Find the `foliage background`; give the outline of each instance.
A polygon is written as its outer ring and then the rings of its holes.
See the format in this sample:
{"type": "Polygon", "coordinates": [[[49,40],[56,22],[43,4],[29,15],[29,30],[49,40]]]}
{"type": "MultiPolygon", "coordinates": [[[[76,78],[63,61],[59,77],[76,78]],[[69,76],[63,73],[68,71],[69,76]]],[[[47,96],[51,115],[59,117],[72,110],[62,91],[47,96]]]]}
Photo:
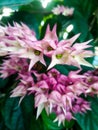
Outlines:
{"type": "MultiPolygon", "coordinates": [[[[92,43],[93,47],[98,46],[98,0],[53,0],[49,3],[48,4],[46,8],[43,8],[41,1],[42,0],[0,0],[0,14],[2,15],[4,7],[8,7],[12,8],[15,12],[12,12],[10,16],[6,17],[3,16],[0,22],[0,24],[4,26],[9,23],[13,26],[13,21],[15,21],[19,23],[23,22],[36,32],[37,39],[41,39],[44,35],[47,24],[50,24],[51,29],[56,22],[57,26],[57,32],[59,39],[62,39],[63,37],[64,32],[66,32],[66,28],[71,24],[72,24],[74,28],[73,29],[69,34],[68,32],[68,38],[69,38],[75,34],[80,33],[81,33],[81,35],[78,40],[81,42],[91,39],[93,39],[92,43]],[[51,9],[52,11],[53,7],[57,6],[58,4],[70,7],[74,7],[75,8],[74,15],[71,17],[67,17],[60,15],[57,16],[52,14],[51,9]],[[44,21],[44,25],[42,26],[40,21],[44,21]]],[[[14,81],[15,82],[14,78],[16,77],[12,76],[7,79],[3,80],[4,79],[0,79],[0,130],[53,130],[64,130],[69,129],[73,126],[72,130],[97,130],[98,128],[98,101],[97,97],[92,98],[88,97],[88,99],[91,103],[92,111],[87,112],[85,115],[77,114],[76,117],[76,121],[66,122],[65,121],[65,126],[62,126],[58,127],[57,123],[53,123],[53,118],[54,120],[55,115],[51,115],[48,117],[44,111],[38,120],[36,120],[36,111],[34,108],[34,100],[32,95],[26,96],[20,105],[21,106],[18,105],[19,99],[20,98],[10,98],[10,94],[11,90],[15,87],[14,81]]],[[[56,67],[62,72],[66,74],[73,68],[68,68],[68,69],[64,71],[63,66],[59,67],[56,67]]],[[[91,68],[85,68],[82,70],[86,71],[87,70],[91,68]]],[[[1,64],[2,62],[2,57],[0,60],[1,64]]],[[[92,62],[92,58],[90,61],[92,62]]]]}

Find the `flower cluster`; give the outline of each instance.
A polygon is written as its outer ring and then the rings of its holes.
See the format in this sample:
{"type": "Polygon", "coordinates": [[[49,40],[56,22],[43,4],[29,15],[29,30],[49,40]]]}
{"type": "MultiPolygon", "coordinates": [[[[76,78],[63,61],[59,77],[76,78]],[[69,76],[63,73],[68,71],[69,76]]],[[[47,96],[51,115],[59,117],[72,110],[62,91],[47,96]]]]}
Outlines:
{"type": "Polygon", "coordinates": [[[73,15],[74,9],[75,8],[69,8],[62,5],[60,6],[59,4],[58,6],[52,9],[53,14],[57,15],[61,14],[65,16],[69,16],[73,15]]]}
{"type": "Polygon", "coordinates": [[[31,93],[35,93],[35,107],[37,107],[37,118],[45,107],[45,111],[46,109],[47,114],[54,112],[56,113],[57,117],[54,121],[58,121],[59,126],[60,125],[62,121],[64,124],[65,119],[69,121],[72,119],[74,119],[73,114],[74,113],[79,113],[86,112],[86,110],[90,110],[90,105],[87,101],[80,97],[80,95],[85,93],[86,94],[85,92],[87,88],[83,81],[86,77],[85,75],[79,75],[75,72],[70,72],[68,76],[66,76],[62,74],[60,74],[60,72],[55,69],[51,69],[47,74],[42,74],[38,76],[38,80],[36,84],[27,90],[31,91],[29,92],[31,93]]]}
{"type": "Polygon", "coordinates": [[[57,64],[66,64],[76,66],[80,68],[80,64],[82,65],[91,66],[89,67],[93,66],[84,59],[85,58],[89,57],[93,56],[93,55],[92,51],[86,49],[92,46],[88,45],[89,41],[82,43],[77,43],[73,44],[80,34],[75,35],[75,36],[70,39],[66,40],[63,40],[59,41],[57,36],[56,33],[56,24],[54,27],[51,32],[49,25],[47,27],[45,35],[43,39],[41,40],[37,40],[36,36],[35,38],[35,33],[28,28],[27,26],[22,23],[22,26],[16,23],[14,23],[14,26],[0,27],[0,55],[3,56],[9,55],[12,56],[20,58],[25,58],[30,60],[29,69],[30,70],[34,65],[36,63],[39,61],[43,64],[46,65],[44,58],[44,56],[51,58],[51,62],[47,69],[49,69],[53,67],[57,64]]]}
{"type": "Polygon", "coordinates": [[[94,71],[87,72],[82,75],[80,74],[81,68],[82,70],[81,65],[83,65],[93,67],[90,63],[85,60],[85,58],[93,56],[93,52],[87,49],[92,46],[89,45],[89,41],[82,43],[74,43],[79,36],[81,34],[78,34],[69,39],[59,41],[58,37],[56,33],[56,25],[54,26],[52,30],[50,30],[49,24],[47,27],[44,38],[40,40],[36,39],[35,32],[29,29],[26,25],[22,23],[21,25],[14,23],[14,26],[9,25],[5,27],[0,26],[0,56],[4,56],[4,60],[0,68],[1,77],[6,78],[11,75],[16,74],[17,76],[16,81],[18,81],[16,88],[12,90],[12,92],[11,97],[15,97],[20,96],[22,100],[26,94],[32,94],[34,95],[35,103],[35,108],[37,108],[37,119],[41,113],[44,108],[48,114],[55,112],[57,116],[55,120],[53,121],[58,121],[59,125],[65,121],[66,120],[71,121],[69,120],[74,119],[74,113],[83,113],[90,109],[90,105],[89,102],[84,99],[81,95],[85,96],[89,95],[94,96],[92,95],[98,94],[98,89],[97,85],[98,83],[97,76],[94,71]],[[56,64],[64,64],[76,66],[76,67],[80,69],[76,71],[72,71],[67,75],[61,74],[60,72],[53,68],[56,64]],[[37,63],[40,63],[46,67],[46,72],[41,73],[39,74],[37,69],[34,69],[37,67],[35,67],[37,63]],[[47,66],[44,56],[51,60],[49,65],[47,66]]]}

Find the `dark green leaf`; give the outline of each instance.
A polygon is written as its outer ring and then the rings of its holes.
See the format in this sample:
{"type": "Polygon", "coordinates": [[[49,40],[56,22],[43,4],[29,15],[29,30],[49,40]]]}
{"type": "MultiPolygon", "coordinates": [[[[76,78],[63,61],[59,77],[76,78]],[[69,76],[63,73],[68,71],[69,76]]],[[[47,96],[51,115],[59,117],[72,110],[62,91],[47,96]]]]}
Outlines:
{"type": "Polygon", "coordinates": [[[34,100],[32,95],[28,95],[30,96],[26,96],[23,100],[21,104],[21,108],[24,122],[24,125],[26,130],[44,130],[43,127],[43,123],[41,119],[40,118],[36,120],[36,112],[34,108],[34,100]]]}
{"type": "Polygon", "coordinates": [[[53,68],[56,68],[59,72],[63,74],[68,75],[68,71],[69,72],[67,68],[66,70],[66,66],[62,65],[57,65],[53,68]]]}
{"type": "Polygon", "coordinates": [[[89,31],[89,27],[87,22],[85,18],[81,15],[82,14],[77,11],[75,11],[73,19],[69,22],[72,22],[69,24],[72,24],[74,28],[73,30],[74,34],[80,33],[81,34],[79,38],[77,38],[81,41],[79,42],[82,42],[86,40],[93,39],[93,38],[89,31]],[[89,34],[89,39],[87,39],[88,37],[89,34]],[[85,29],[84,30],[84,28],[85,28],[85,29]]]}
{"type": "Polygon", "coordinates": [[[96,0],[83,0],[85,1],[81,0],[64,0],[64,4],[67,6],[73,7],[77,10],[82,14],[84,18],[88,19],[92,14],[94,10],[98,7],[98,1],[96,0]]]}
{"type": "Polygon", "coordinates": [[[78,68],[74,66],[64,65],[57,65],[53,68],[55,68],[61,73],[65,75],[69,75],[67,74],[71,71],[76,71],[78,68]]]}
{"type": "Polygon", "coordinates": [[[34,108],[34,102],[33,97],[31,94],[30,96],[26,96],[23,100],[19,106],[19,98],[8,98],[5,102],[4,108],[2,108],[2,112],[4,124],[3,125],[3,121],[1,124],[1,128],[3,127],[4,129],[13,130],[34,130],[32,129],[37,130],[44,130],[44,126],[42,125],[44,125],[41,118],[40,117],[37,121],[36,118],[36,112],[34,108]]]}
{"type": "Polygon", "coordinates": [[[91,102],[91,111],[86,112],[88,113],[81,114],[77,114],[76,116],[77,122],[80,126],[82,129],[83,130],[97,130],[98,128],[98,98],[96,97],[92,98],[90,97],[89,96],[88,101],[91,102]]]}
{"type": "Polygon", "coordinates": [[[65,120],[65,122],[64,127],[70,129],[68,128],[72,128],[75,122],[74,120],[69,121],[65,120]]]}
{"type": "Polygon", "coordinates": [[[2,88],[6,86],[8,82],[8,79],[4,79],[0,78],[0,88],[2,88]]]}
{"type": "Polygon", "coordinates": [[[3,117],[5,124],[6,127],[10,130],[25,130],[24,126],[23,119],[20,107],[19,106],[19,102],[18,98],[9,98],[5,101],[5,105],[3,109],[3,117]]]}

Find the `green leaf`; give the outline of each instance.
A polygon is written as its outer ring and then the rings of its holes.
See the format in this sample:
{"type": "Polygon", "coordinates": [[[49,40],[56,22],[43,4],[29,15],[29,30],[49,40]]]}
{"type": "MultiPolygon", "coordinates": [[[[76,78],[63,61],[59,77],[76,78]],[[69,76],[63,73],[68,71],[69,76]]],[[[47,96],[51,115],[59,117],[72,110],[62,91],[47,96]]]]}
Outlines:
{"type": "Polygon", "coordinates": [[[24,126],[23,119],[20,107],[19,106],[19,102],[18,98],[8,98],[5,102],[5,104],[3,110],[2,109],[3,115],[3,119],[6,127],[10,130],[25,130],[24,126]]]}
{"type": "Polygon", "coordinates": [[[88,19],[96,9],[98,6],[98,1],[96,0],[84,0],[84,2],[81,0],[80,0],[83,8],[82,7],[83,15],[83,16],[87,18],[88,19]]]}
{"type": "Polygon", "coordinates": [[[63,74],[68,75],[68,69],[67,71],[66,66],[62,65],[57,65],[53,68],[56,68],[59,72],[63,74]]]}
{"type": "Polygon", "coordinates": [[[53,68],[55,68],[61,73],[65,75],[69,75],[67,74],[71,71],[76,71],[78,68],[74,66],[68,65],[57,65],[53,68]]]}
{"type": "Polygon", "coordinates": [[[80,126],[82,129],[83,130],[97,130],[98,128],[98,98],[96,97],[92,97],[94,98],[89,97],[88,100],[90,103],[91,101],[91,111],[86,112],[88,113],[81,114],[77,114],[76,117],[77,122],[80,126]]]}
{"type": "Polygon", "coordinates": [[[68,128],[72,128],[75,122],[74,120],[69,121],[65,120],[64,127],[70,129],[68,128]]]}
{"type": "Polygon", "coordinates": [[[89,31],[89,27],[87,22],[85,18],[81,15],[82,14],[77,11],[75,11],[73,18],[70,22],[70,24],[72,24],[74,28],[73,30],[74,34],[80,33],[81,34],[78,39],[81,41],[79,42],[84,42],[85,40],[93,39],[93,38],[89,31]],[[85,29],[84,30],[84,28],[85,28],[85,29]],[[87,38],[88,38],[89,39],[87,39],[87,38]]]}
{"type": "Polygon", "coordinates": [[[94,10],[98,7],[98,1],[96,0],[83,0],[85,1],[81,0],[64,0],[65,7],[66,6],[68,6],[73,7],[81,13],[84,17],[84,18],[88,19],[92,14],[94,10]]]}
{"type": "Polygon", "coordinates": [[[26,130],[44,130],[43,127],[43,123],[41,119],[40,118],[36,120],[36,112],[34,108],[34,100],[32,95],[28,95],[30,96],[26,96],[23,100],[21,104],[21,108],[24,121],[24,125],[26,130]]]}
{"type": "Polygon", "coordinates": [[[17,98],[10,98],[6,99],[4,107],[2,109],[2,114],[3,116],[2,121],[4,121],[0,123],[0,127],[4,130],[34,130],[32,129],[37,130],[44,130],[44,125],[41,118],[40,117],[37,121],[36,118],[36,110],[34,108],[34,100],[32,95],[28,95],[30,96],[26,96],[22,101],[20,105],[19,104],[19,100],[21,99],[17,98]]]}
{"type": "Polygon", "coordinates": [[[61,130],[65,127],[61,125],[59,126],[58,127],[58,122],[53,122],[53,121],[56,117],[56,115],[54,113],[49,115],[50,116],[47,115],[45,111],[43,111],[41,115],[43,120],[44,125],[45,123],[45,127],[46,129],[44,130],[61,130]]]}
{"type": "Polygon", "coordinates": [[[0,0],[0,8],[8,6],[7,7],[15,8],[25,4],[27,4],[33,1],[34,0],[9,0],[11,1],[7,0],[0,0]]]}
{"type": "Polygon", "coordinates": [[[0,88],[2,88],[6,86],[8,82],[8,79],[7,78],[5,79],[0,78],[0,88]]]}

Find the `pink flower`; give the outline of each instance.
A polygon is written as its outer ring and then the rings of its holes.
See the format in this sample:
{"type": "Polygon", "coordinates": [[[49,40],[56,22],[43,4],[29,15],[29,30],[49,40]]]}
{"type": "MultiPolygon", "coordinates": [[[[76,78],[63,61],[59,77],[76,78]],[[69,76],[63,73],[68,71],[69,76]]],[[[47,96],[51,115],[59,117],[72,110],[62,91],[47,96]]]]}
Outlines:
{"type": "Polygon", "coordinates": [[[75,8],[69,8],[62,5],[63,6],[58,5],[58,6],[52,9],[53,14],[57,15],[61,14],[65,16],[69,16],[73,15],[74,9],[75,8]]]}
{"type": "MultiPolygon", "coordinates": [[[[33,94],[34,96],[35,104],[35,108],[37,108],[37,118],[39,117],[43,109],[45,109],[48,115],[49,113],[55,112],[57,116],[55,120],[53,121],[58,121],[59,125],[65,121],[66,120],[71,121],[69,120],[74,119],[73,113],[81,113],[85,112],[90,109],[90,105],[87,101],[83,99],[81,95],[85,96],[90,95],[98,94],[98,80],[97,75],[91,72],[88,72],[84,74],[79,74],[81,69],[81,65],[92,66],[90,63],[85,60],[85,58],[93,56],[93,55],[92,51],[88,50],[87,49],[92,46],[88,44],[90,41],[85,42],[80,44],[78,43],[74,43],[79,36],[81,34],[78,34],[67,40],[63,40],[59,41],[56,32],[56,24],[51,31],[49,24],[47,27],[44,38],[41,40],[37,40],[34,32],[27,27],[27,26],[22,23],[21,25],[14,23],[14,26],[9,25],[4,28],[5,27],[0,27],[0,55],[5,57],[6,58],[0,68],[1,78],[5,78],[13,74],[17,73],[17,77],[16,80],[20,83],[17,83],[17,87],[12,90],[11,97],[15,97],[20,96],[22,100],[26,94],[33,94]],[[55,69],[50,69],[56,65],[57,64],[63,64],[72,65],[77,67],[80,69],[77,71],[71,71],[68,75],[64,75],[55,69]],[[35,71],[33,67],[37,62],[41,62],[44,65],[46,65],[45,61],[44,56],[47,56],[47,58],[51,58],[51,61],[49,66],[48,67],[48,72],[38,74],[37,70],[35,71]]],[[[58,6],[58,7],[62,13],[66,14],[65,8],[63,5],[62,7],[58,6]]],[[[71,12],[68,14],[68,8],[66,8],[67,10],[67,15],[71,14],[71,12]]]]}
{"type": "Polygon", "coordinates": [[[89,50],[84,50],[87,49],[87,48],[92,46],[88,45],[87,45],[90,41],[83,43],[81,43],[79,50],[76,46],[78,46],[77,42],[75,46],[75,44],[73,46],[73,42],[79,37],[79,34],[78,34],[76,35],[72,38],[68,40],[64,40],[60,41],[57,45],[57,47],[53,53],[52,56],[51,62],[49,66],[48,65],[48,69],[49,69],[56,65],[57,64],[63,64],[72,65],[77,67],[81,69],[80,65],[83,65],[92,67],[92,65],[83,58],[91,57],[93,56],[93,52],[89,50]]]}
{"type": "Polygon", "coordinates": [[[64,11],[63,9],[62,15],[67,16],[72,16],[74,12],[74,8],[71,8],[65,7],[64,11]]]}
{"type": "Polygon", "coordinates": [[[82,113],[86,112],[87,110],[91,110],[90,107],[90,103],[86,101],[82,98],[78,97],[80,98],[77,98],[76,102],[74,103],[73,110],[71,110],[75,113],[79,112],[82,113]]]}
{"type": "Polygon", "coordinates": [[[50,26],[48,25],[46,30],[44,38],[40,41],[41,43],[41,44],[43,51],[44,55],[48,56],[49,57],[53,56],[52,55],[52,54],[56,48],[58,46],[56,45],[58,42],[58,38],[56,32],[56,25],[54,26],[52,30],[50,30],[50,26]]]}
{"type": "Polygon", "coordinates": [[[44,108],[46,110],[47,114],[49,114],[53,112],[55,112],[57,116],[55,120],[53,121],[58,121],[58,126],[66,120],[70,121],[71,119],[75,119],[73,115],[73,113],[78,113],[86,112],[86,110],[90,110],[90,106],[88,102],[84,100],[81,96],[82,93],[84,96],[88,94],[86,93],[87,87],[87,85],[85,85],[84,80],[87,77],[84,75],[77,74],[80,72],[78,71],[74,72],[70,72],[68,76],[66,76],[62,74],[55,69],[51,69],[51,70],[46,73],[48,74],[40,74],[40,77],[38,74],[38,80],[32,87],[28,88],[28,90],[29,92],[34,94],[35,96],[35,107],[37,107],[37,118],[38,118],[44,108]]]}
{"type": "Polygon", "coordinates": [[[98,95],[98,76],[97,72],[98,70],[96,69],[92,71],[89,71],[83,74],[87,77],[84,79],[84,80],[86,87],[86,93],[89,95],[93,96],[94,95],[98,95]]]}
{"type": "Polygon", "coordinates": [[[0,42],[1,40],[0,48],[1,46],[1,55],[14,55],[15,57],[22,58],[30,59],[29,71],[33,66],[33,65],[39,61],[43,64],[46,65],[44,60],[42,51],[43,51],[41,46],[35,36],[35,33],[29,29],[26,25],[22,23],[22,25],[20,25],[16,23],[15,22],[13,28],[11,25],[4,27],[6,28],[1,28],[3,32],[4,31],[5,32],[3,36],[2,35],[0,42]]]}
{"type": "Polygon", "coordinates": [[[13,56],[11,57],[10,57],[7,59],[3,61],[3,63],[0,68],[1,77],[4,78],[6,78],[11,75],[25,70],[26,72],[28,68],[28,64],[26,60],[27,59],[21,59],[13,56]]]}
{"type": "Polygon", "coordinates": [[[44,59],[44,55],[49,56],[47,57],[51,58],[51,62],[49,66],[48,65],[48,69],[52,68],[54,65],[59,64],[66,64],[76,66],[79,68],[80,68],[80,64],[82,65],[91,66],[89,67],[93,66],[83,58],[85,58],[93,56],[93,53],[90,51],[85,49],[92,46],[88,45],[88,44],[90,41],[82,43],[81,43],[80,47],[78,43],[77,43],[73,45],[73,44],[75,41],[79,36],[79,34],[78,34],[71,38],[72,39],[58,41],[58,38],[56,32],[56,25],[54,26],[52,30],[50,30],[49,24],[47,27],[44,38],[41,40],[37,40],[35,36],[35,33],[32,31],[25,25],[23,23],[20,25],[16,23],[15,22],[13,28],[11,25],[7,26],[4,28],[1,27],[1,30],[3,34],[1,36],[0,43],[0,52],[1,56],[4,55],[8,55],[12,56],[13,55],[18,58],[22,58],[29,59],[30,62],[29,67],[29,72],[35,64],[39,61],[44,65],[46,66],[45,60],[44,59]]]}
{"type": "Polygon", "coordinates": [[[21,82],[17,81],[20,82],[16,85],[18,86],[12,90],[10,98],[11,97],[20,97],[19,105],[23,99],[28,92],[28,88],[32,88],[30,87],[34,86],[34,82],[33,77],[32,77],[30,72],[26,72],[22,71],[20,72],[19,73],[17,80],[21,80],[19,81],[21,82]]]}
{"type": "Polygon", "coordinates": [[[25,85],[21,83],[19,84],[18,85],[14,90],[13,88],[12,93],[10,97],[19,97],[17,96],[23,97],[27,94],[27,90],[25,86],[23,86],[25,85]]]}
{"type": "Polygon", "coordinates": [[[36,93],[35,98],[35,107],[37,107],[37,114],[36,118],[38,118],[44,108],[46,108],[46,113],[48,109],[47,106],[48,108],[48,103],[47,96],[42,93],[36,93]]]}
{"type": "Polygon", "coordinates": [[[56,15],[58,15],[62,13],[64,9],[64,6],[62,6],[58,5],[58,6],[52,9],[52,12],[56,15]]]}

